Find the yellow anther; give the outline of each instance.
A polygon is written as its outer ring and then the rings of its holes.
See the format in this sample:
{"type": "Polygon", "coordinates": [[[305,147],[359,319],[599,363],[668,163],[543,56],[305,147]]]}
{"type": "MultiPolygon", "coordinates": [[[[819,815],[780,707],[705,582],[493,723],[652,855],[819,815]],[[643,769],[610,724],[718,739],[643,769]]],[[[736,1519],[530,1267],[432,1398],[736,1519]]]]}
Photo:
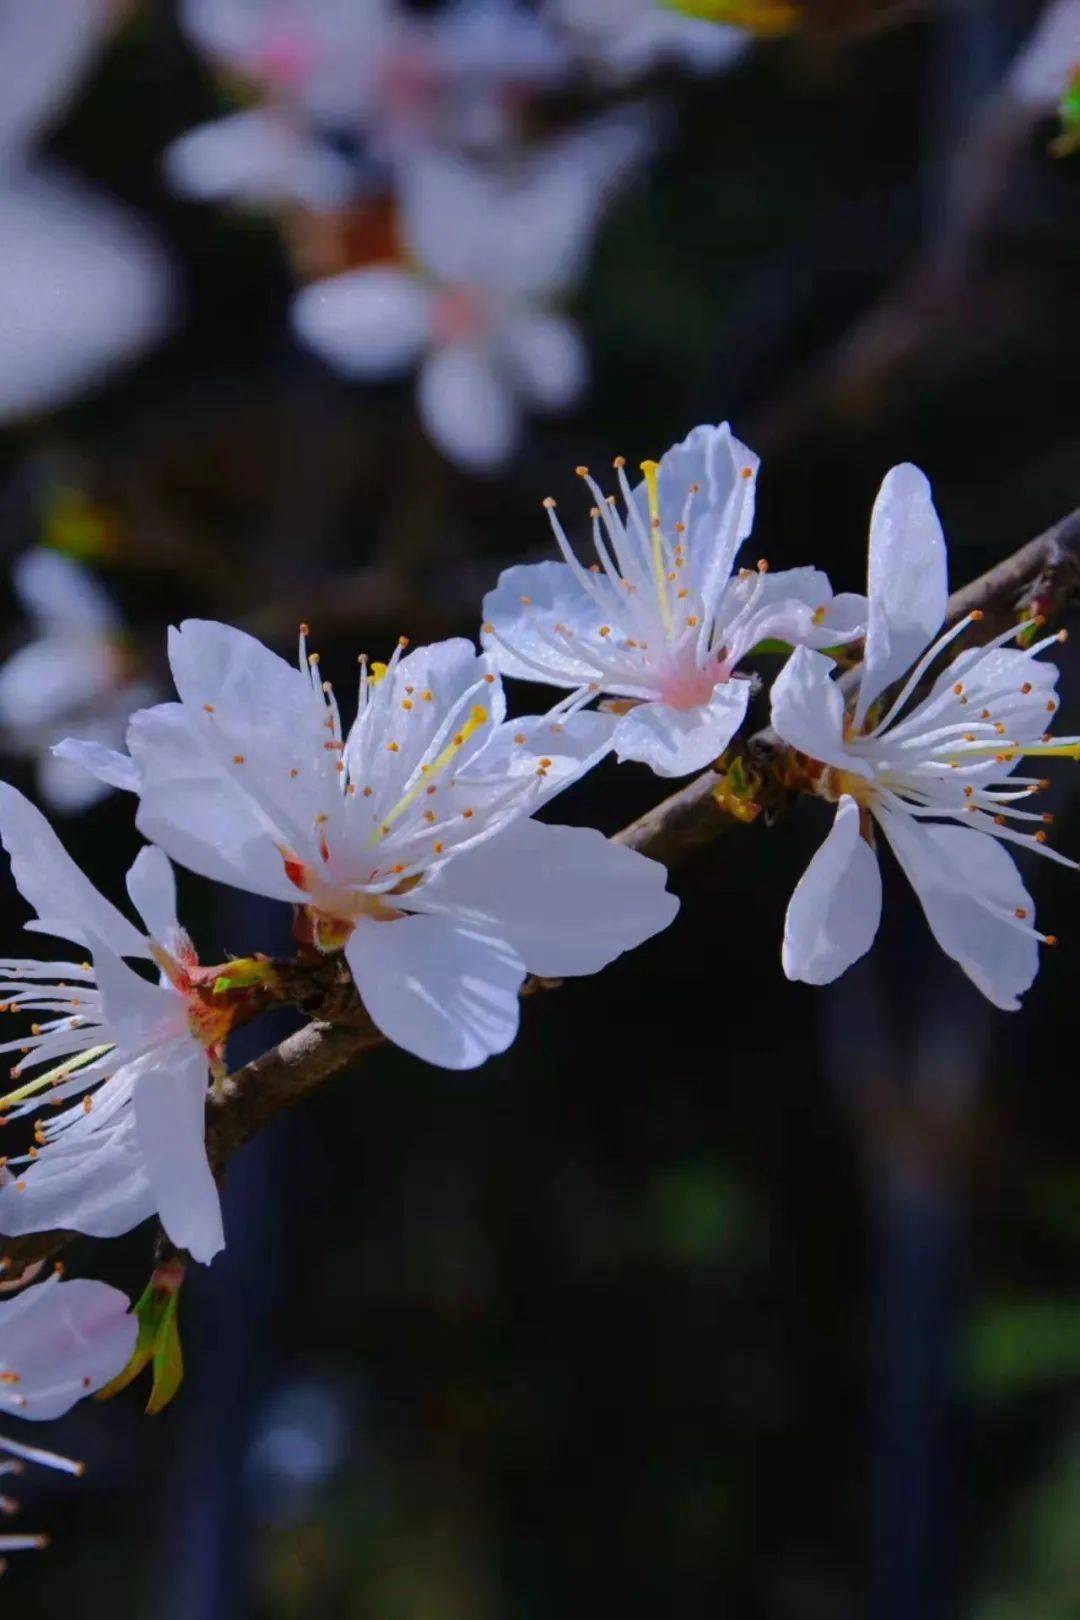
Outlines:
{"type": "Polygon", "coordinates": [[[386,677],[388,670],[388,665],[384,662],[376,661],[371,664],[370,668],[369,679],[372,684],[377,685],[386,677]]]}

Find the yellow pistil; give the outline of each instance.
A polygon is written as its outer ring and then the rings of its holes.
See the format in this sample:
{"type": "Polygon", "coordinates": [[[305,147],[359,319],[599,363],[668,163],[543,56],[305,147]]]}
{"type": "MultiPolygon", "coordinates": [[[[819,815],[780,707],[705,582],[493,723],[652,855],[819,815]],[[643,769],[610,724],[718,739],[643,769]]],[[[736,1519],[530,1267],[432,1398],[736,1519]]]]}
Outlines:
{"type": "Polygon", "coordinates": [[[423,791],[427,791],[433,777],[441,773],[459,752],[466,742],[489,718],[488,710],[477,704],[472,710],[469,717],[435,759],[428,765],[422,768],[421,776],[414,785],[385,816],[380,826],[369,840],[369,847],[387,835],[395,822],[423,791]]]}
{"type": "Polygon", "coordinates": [[[980,747],[965,748],[963,752],[947,756],[951,764],[960,765],[979,758],[993,758],[1001,762],[1010,762],[1019,757],[1048,757],[1080,759],[1080,738],[1061,742],[1047,741],[1043,742],[992,744],[980,747]]]}
{"type": "Polygon", "coordinates": [[[0,1098],[0,1111],[6,1110],[42,1091],[61,1084],[77,1071],[111,1050],[111,1044],[107,1043],[95,1047],[66,1060],[61,1064],[29,1081],[23,1086],[0,1098]]]}
{"type": "Polygon", "coordinates": [[[645,477],[650,518],[651,532],[652,564],[656,591],[666,632],[670,635],[673,629],[673,621],[669,603],[662,542],[662,535],[658,483],[659,464],[651,459],[641,462],[641,470],[645,477]]]}

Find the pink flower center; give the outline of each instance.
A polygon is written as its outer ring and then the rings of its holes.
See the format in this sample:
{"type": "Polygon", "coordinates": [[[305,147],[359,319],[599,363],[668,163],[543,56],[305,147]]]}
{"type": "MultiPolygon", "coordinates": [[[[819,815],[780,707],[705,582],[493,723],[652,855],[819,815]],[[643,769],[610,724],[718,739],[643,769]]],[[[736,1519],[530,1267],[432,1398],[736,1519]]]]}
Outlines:
{"type": "Polygon", "coordinates": [[[706,703],[710,700],[717,684],[730,678],[730,673],[718,660],[710,658],[704,665],[683,665],[670,669],[661,680],[660,699],[671,708],[678,710],[688,710],[706,703]]]}
{"type": "Polygon", "coordinates": [[[297,89],[309,77],[315,66],[317,54],[316,42],[300,21],[282,24],[268,34],[251,65],[253,72],[264,81],[281,89],[297,89]]]}
{"type": "Polygon", "coordinates": [[[490,319],[481,290],[465,285],[448,287],[437,296],[434,312],[434,328],[437,340],[443,343],[469,342],[481,336],[490,326],[490,319]]]}
{"type": "Polygon", "coordinates": [[[409,125],[423,126],[428,122],[433,103],[440,87],[440,76],[437,65],[430,53],[417,45],[400,47],[393,53],[382,74],[380,92],[386,114],[391,118],[409,125]]]}

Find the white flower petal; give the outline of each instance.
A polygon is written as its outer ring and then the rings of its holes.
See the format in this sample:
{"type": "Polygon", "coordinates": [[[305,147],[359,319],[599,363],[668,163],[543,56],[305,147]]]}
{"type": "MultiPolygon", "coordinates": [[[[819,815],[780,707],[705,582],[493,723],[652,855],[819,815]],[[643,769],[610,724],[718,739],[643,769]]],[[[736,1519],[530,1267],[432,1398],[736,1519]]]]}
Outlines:
{"type": "Polygon", "coordinates": [[[945,615],[948,594],[946,549],[941,525],[933,504],[929,482],[918,468],[908,463],[892,468],[883,481],[871,516],[868,579],[869,613],[863,665],[855,719],[860,723],[873,699],[909,669],[939,631],[945,615]]]}
{"type": "Polygon", "coordinates": [[[105,1027],[105,1037],[124,1051],[139,1053],[162,1040],[171,1041],[187,1032],[187,1019],[183,998],[169,986],[148,981],[102,943],[91,938],[89,942],[94,958],[94,975],[101,998],[101,1019],[105,1027]]]}
{"type": "Polygon", "coordinates": [[[395,1044],[433,1064],[450,1069],[471,1069],[512,1044],[519,1022],[518,992],[526,971],[520,957],[505,943],[443,917],[414,915],[387,924],[361,920],[344,950],[363,1002],[378,1028],[395,1044]]]}
{"type": "Polygon", "coordinates": [[[503,351],[518,387],[532,406],[539,411],[558,411],[568,408],[584,392],[588,379],[588,361],[581,335],[575,323],[567,317],[548,313],[522,311],[507,322],[502,334],[503,351]]]}
{"type": "Polygon", "coordinates": [[[795,650],[774,682],[771,694],[771,724],[783,740],[809,757],[859,775],[871,777],[871,769],[848,752],[844,740],[844,699],[832,676],[836,664],[822,653],[800,646],[795,650]]]}
{"type": "MultiPolygon", "coordinates": [[[[700,424],[680,443],[667,450],[658,462],[657,485],[661,521],[670,536],[675,522],[682,521],[689,497],[684,542],[692,588],[710,612],[730,574],[739,548],[753,526],[758,456],[733,436],[727,423],[716,425],[700,424]]],[[[645,481],[634,490],[634,498],[645,525],[651,520],[645,481]]]]}
{"type": "Polygon", "coordinates": [[[12,1390],[19,1416],[32,1421],[54,1420],[69,1410],[78,1400],[104,1386],[124,1368],[133,1353],[138,1329],[125,1295],[104,1283],[86,1279],[61,1280],[56,1277],[28,1288],[9,1303],[0,1303],[0,1372],[13,1374],[19,1380],[12,1390]]]}
{"type": "Polygon", "coordinates": [[[113,654],[106,641],[74,637],[70,632],[50,634],[19,649],[0,667],[0,723],[15,729],[43,725],[95,703],[108,693],[114,681],[116,666],[113,654]]]}
{"type": "MultiPolygon", "coordinates": [[[[867,613],[867,598],[851,593],[834,596],[828,576],[815,567],[802,567],[788,570],[772,571],[748,581],[736,580],[730,588],[732,603],[753,599],[749,617],[739,628],[739,642],[749,650],[762,641],[772,639],[819,649],[831,648],[865,633],[867,613]]],[[[725,597],[724,605],[726,610],[729,598],[725,597]]]]}
{"type": "MultiPolygon", "coordinates": [[[[169,704],[138,712],[132,719],[128,742],[142,784],[136,824],[145,839],[162,847],[174,860],[205,877],[277,899],[293,901],[298,893],[285,874],[280,846],[284,839],[238,782],[223,771],[221,759],[210,750],[198,717],[179,704],[169,704]]],[[[280,733],[278,748],[286,747],[287,733],[280,733]]]]}
{"type": "Polygon", "coordinates": [[[703,769],[721,755],[744,720],[752,686],[748,680],[734,679],[718,684],[707,702],[688,709],[675,709],[662,702],[643,702],[617,721],[612,744],[620,761],[634,760],[649,765],[659,776],[678,777],[703,769]]]}
{"type": "Polygon", "coordinates": [[[596,972],[622,953],[669,926],[678,911],[678,900],[665,890],[666,868],[611,841],[594,829],[549,825],[530,819],[511,826],[481,846],[448,863],[414,895],[418,908],[427,913],[438,911],[508,943],[532,973],[556,977],[596,972]]]}
{"type": "Polygon", "coordinates": [[[531,681],[544,680],[571,688],[587,685],[598,674],[594,663],[578,654],[578,647],[597,633],[598,609],[565,562],[547,561],[535,564],[518,564],[501,572],[496,587],[483,600],[483,621],[492,625],[500,638],[481,636],[493,662],[504,674],[531,681]]]}
{"type": "Polygon", "coordinates": [[[119,618],[111,599],[92,574],[61,553],[46,548],[34,548],[20,556],[12,566],[12,581],[20,603],[42,628],[84,638],[94,634],[108,637],[119,629],[119,618]]]}
{"type": "Polygon", "coordinates": [[[40,134],[47,121],[59,112],[107,34],[113,20],[106,0],[34,0],[33,4],[0,7],[0,61],[3,65],[4,93],[0,106],[0,160],[6,160],[40,134]]]}
{"type": "Polygon", "coordinates": [[[121,1236],[155,1214],[155,1202],[134,1133],[133,1120],[129,1117],[119,1129],[90,1138],[83,1151],[57,1158],[47,1152],[0,1189],[0,1231],[11,1237],[49,1229],[67,1229],[102,1238],[121,1236]]]}
{"type": "Polygon", "coordinates": [[[1075,0],[1051,0],[1040,11],[1036,21],[1011,65],[1006,80],[1007,88],[1015,98],[1030,107],[1044,109],[1049,113],[1065,96],[1071,74],[1080,60],[1080,7],[1075,0]]]}
{"type": "Polygon", "coordinates": [[[48,752],[39,756],[36,762],[36,781],[39,799],[52,811],[63,816],[75,816],[103,800],[108,795],[108,788],[82,768],[48,752]]]}
{"type": "Polygon", "coordinates": [[[994,838],[964,827],[929,824],[893,811],[879,817],[893,849],[921,903],[931,930],[944,952],[956,961],[976,986],[993,1004],[1005,1010],[1017,1010],[1020,996],[1032,985],[1038,970],[1038,943],[1033,934],[1019,929],[1011,919],[1019,908],[1030,924],[1034,917],[1034,905],[1010,856],[994,838]]]}
{"type": "Polygon", "coordinates": [[[179,697],[187,705],[198,710],[208,703],[212,711],[255,727],[264,726],[321,723],[325,712],[307,674],[277,655],[256,638],[232,626],[215,621],[189,619],[169,631],[168,646],[170,665],[179,697]]]}
{"type": "Polygon", "coordinates": [[[106,786],[132,792],[139,791],[139,773],[131,757],[96,741],[69,737],[53,746],[50,753],[54,759],[78,769],[88,777],[106,786]]]}
{"type": "Polygon", "coordinates": [[[151,938],[167,947],[178,931],[176,881],[170,861],[163,851],[151,844],[142,849],[129,870],[126,881],[127,891],[151,938]]]}
{"type": "Polygon", "coordinates": [[[159,1053],[154,1064],[143,1071],[135,1085],[133,1095],[136,1137],[163,1226],[173,1242],[189,1251],[196,1260],[206,1264],[225,1246],[219,1195],[207,1158],[205,1142],[205,1111],[208,1077],[205,1054],[191,1041],[159,1053]]]}
{"type": "Polygon", "coordinates": [[[115,203],[53,170],[40,169],[8,177],[0,190],[0,419],[53,407],[93,384],[108,370],[129,359],[163,335],[173,316],[174,290],[171,268],[163,253],[132,215],[115,203]]]}
{"type": "Polygon", "coordinates": [[[484,168],[446,148],[427,147],[412,155],[399,177],[405,231],[412,255],[443,283],[486,288],[500,294],[547,299],[574,286],[585,269],[597,223],[608,198],[634,163],[644,156],[652,141],[651,118],[640,109],[619,109],[580,125],[568,135],[536,148],[513,168],[484,168]]]}
{"type": "Polygon", "coordinates": [[[430,338],[432,319],[432,295],[419,278],[407,271],[385,265],[348,271],[310,284],[298,293],[292,305],[292,327],[301,341],[337,371],[355,378],[378,378],[401,374],[413,365],[430,338]]]}
{"type": "Polygon", "coordinates": [[[0,838],[11,859],[12,874],[20,892],[34,909],[38,920],[27,927],[86,945],[96,936],[119,954],[144,957],[149,954],[146,940],[111,903],[100,894],[63,848],[42,812],[10,785],[0,782],[0,838]]]}
{"type": "Polygon", "coordinates": [[[200,125],[174,140],[163,155],[166,175],[174,189],[188,196],[206,201],[236,200],[253,205],[300,203],[316,209],[332,209],[347,203],[355,186],[352,166],[325,142],[312,138],[307,131],[273,108],[255,107],[200,125]]]}
{"type": "Polygon", "coordinates": [[[854,799],[846,795],[841,798],[831,831],[812,859],[794,891],[787,910],[781,962],[787,978],[817,985],[832,982],[867,952],[876,935],[880,920],[882,887],[877,858],[860,834],[860,811],[854,799]]]}
{"type": "Polygon", "coordinates": [[[422,366],[418,383],[418,404],[421,418],[430,437],[450,459],[471,470],[490,471],[501,467],[509,458],[519,439],[520,423],[517,403],[506,381],[496,367],[490,348],[486,344],[461,342],[448,345],[431,353],[422,366]]]}

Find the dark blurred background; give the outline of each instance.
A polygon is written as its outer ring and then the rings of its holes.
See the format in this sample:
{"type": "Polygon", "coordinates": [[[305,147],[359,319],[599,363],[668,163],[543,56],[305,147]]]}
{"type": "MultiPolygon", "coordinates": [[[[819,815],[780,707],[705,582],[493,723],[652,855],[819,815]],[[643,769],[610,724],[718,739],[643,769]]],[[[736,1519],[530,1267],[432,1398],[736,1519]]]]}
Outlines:
{"type": "MultiPolygon", "coordinates": [[[[227,1252],[184,1288],[187,1385],[165,1416],[143,1419],[138,1391],[76,1412],[42,1438],[88,1460],[85,1482],[27,1476],[23,1511],[55,1544],[7,1573],[2,1602],[23,1615],[203,1620],[542,1620],[665,1612],[739,1620],[1069,1620],[1080,1615],[1080,1125],[1075,1073],[1078,902],[1061,867],[1026,870],[1047,926],[1062,937],[1019,1015],[995,1012],[936,949],[909,891],[887,870],[885,927],[871,956],[825,992],[785,982],[778,959],[784,907],[823,826],[809,804],[778,826],[738,828],[674,880],[683,908],[673,929],[599,976],[528,1004],[515,1048],[472,1074],[446,1074],[385,1048],[266,1133],[232,1165],[226,1190],[227,1252]]],[[[661,53],[628,83],[578,66],[529,106],[515,140],[541,141],[611,106],[649,106],[655,136],[604,208],[587,273],[569,297],[592,358],[592,384],[572,411],[530,423],[509,463],[483,474],[446,460],[418,426],[409,379],[363,386],[337,374],[291,335],[289,301],[313,264],[357,262],[387,203],[379,182],[338,210],[188,200],[167,185],[161,159],[177,136],[235,107],[243,94],[164,2],[129,6],[37,132],[33,156],[140,219],[159,280],[145,339],[79,383],[6,410],[0,437],[0,542],[8,563],[42,545],[72,556],[104,584],[124,620],[125,669],[164,691],[163,627],[191,613],[252,627],[288,655],[301,616],[345,698],[359,648],[382,657],[396,635],[475,634],[481,592],[503,564],[547,547],[540,496],[575,501],[574,464],[657,454],[699,422],[727,419],[764,460],[752,557],[827,567],[837,589],[860,588],[869,504],[888,465],[912,458],[931,476],[959,585],[1080,501],[1080,157],[1050,155],[1058,116],[1009,87],[1039,4],[989,0],[902,12],[865,4],[800,8],[790,34],[747,41],[722,71],[687,72],[661,53]]],[[[189,879],[181,892],[204,959],[288,943],[280,909],[189,879]]],[[[69,849],[113,895],[138,840],[118,796],[56,818],[69,849]]],[[[664,794],[644,771],[609,765],[548,812],[614,830],[664,794]]],[[[150,1263],[148,1232],[71,1249],[70,1267],[140,1292],[150,1263]]],[[[12,724],[6,775],[33,793],[43,734],[12,724]]],[[[1056,787],[1060,847],[1080,851],[1080,814],[1066,774],[1056,787]]],[[[0,371],[5,367],[5,267],[14,230],[0,180],[0,371]]],[[[11,592],[0,652],[13,654],[35,631],[11,592]]],[[[0,0],[0,34],[12,38],[27,0],[0,0]]],[[[1080,692],[1065,649],[1065,730],[1080,692]]],[[[283,1033],[262,1025],[235,1055],[248,1056],[283,1033]]],[[[9,907],[2,950],[15,951],[21,914],[9,907]]]]}

